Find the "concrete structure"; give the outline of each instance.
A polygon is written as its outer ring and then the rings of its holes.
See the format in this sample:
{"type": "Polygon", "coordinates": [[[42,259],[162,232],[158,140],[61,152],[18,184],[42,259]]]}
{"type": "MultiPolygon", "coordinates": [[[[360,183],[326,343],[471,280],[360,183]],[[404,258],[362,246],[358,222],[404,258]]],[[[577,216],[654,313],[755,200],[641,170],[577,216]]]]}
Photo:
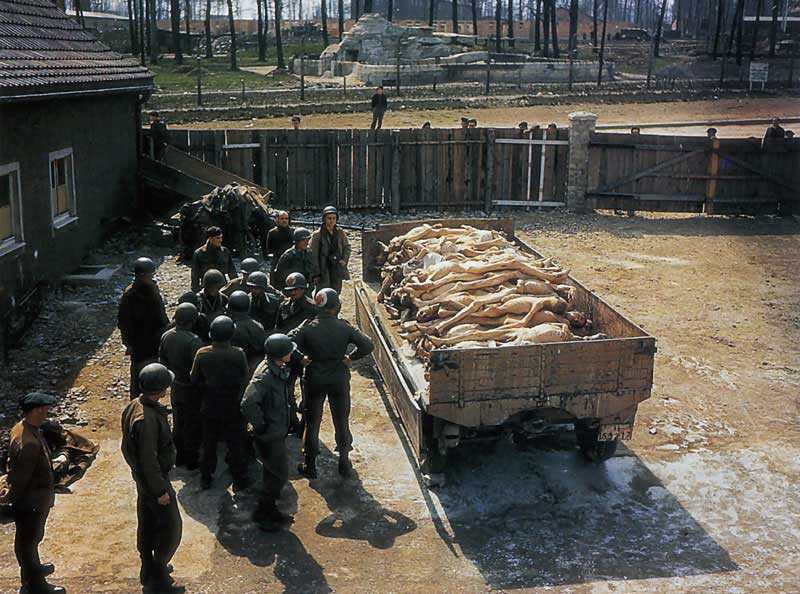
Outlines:
{"type": "Polygon", "coordinates": [[[0,32],[0,257],[0,337],[7,325],[11,311],[38,283],[56,281],[79,266],[88,248],[98,243],[111,220],[131,212],[136,199],[140,102],[153,91],[153,75],[136,62],[113,53],[47,0],[24,0],[0,5],[0,22],[13,24],[0,32]],[[29,18],[31,9],[38,15],[34,25],[29,18]],[[35,42],[36,52],[29,51],[35,42]]]}
{"type": "Polygon", "coordinates": [[[567,181],[567,207],[571,210],[584,213],[587,209],[586,196],[588,188],[589,144],[591,135],[594,131],[597,120],[597,115],[589,112],[574,112],[569,114],[570,125],[569,146],[568,176],[567,181]]]}

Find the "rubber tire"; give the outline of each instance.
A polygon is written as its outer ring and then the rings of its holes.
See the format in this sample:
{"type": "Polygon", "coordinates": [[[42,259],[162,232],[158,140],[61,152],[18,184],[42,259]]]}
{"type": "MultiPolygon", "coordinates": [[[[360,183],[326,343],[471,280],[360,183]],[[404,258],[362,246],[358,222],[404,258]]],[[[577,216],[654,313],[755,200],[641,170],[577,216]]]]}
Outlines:
{"type": "Polygon", "coordinates": [[[595,463],[601,463],[611,458],[615,454],[618,444],[618,440],[610,441],[597,441],[599,428],[591,429],[576,426],[576,436],[579,447],[583,456],[588,460],[595,463]]]}

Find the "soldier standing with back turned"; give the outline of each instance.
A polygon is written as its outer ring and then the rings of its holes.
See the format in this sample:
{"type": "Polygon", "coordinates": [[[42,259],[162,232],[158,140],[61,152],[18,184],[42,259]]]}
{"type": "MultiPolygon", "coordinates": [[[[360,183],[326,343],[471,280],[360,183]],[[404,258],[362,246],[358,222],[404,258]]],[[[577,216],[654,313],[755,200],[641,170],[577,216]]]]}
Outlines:
{"type": "Polygon", "coordinates": [[[121,415],[122,435],[121,449],[125,460],[130,467],[137,488],[137,547],[141,560],[140,581],[142,585],[164,594],[179,594],[185,591],[184,587],[176,586],[169,573],[169,564],[180,544],[182,533],[182,521],[177,503],[177,497],[169,479],[169,473],[175,464],[176,453],[168,420],[168,409],[158,402],[166,397],[167,391],[174,379],[174,375],[161,363],[151,363],[140,372],[141,396],[129,403],[121,415]]]}
{"type": "Polygon", "coordinates": [[[148,258],[138,258],[134,264],[134,282],[124,291],[119,303],[118,320],[122,341],[131,360],[130,367],[130,398],[134,399],[139,396],[138,374],[146,365],[157,360],[160,340],[169,323],[161,294],[153,278],[155,271],[155,263],[148,258]]]}
{"type": "Polygon", "coordinates": [[[11,429],[8,453],[8,481],[10,489],[10,497],[16,529],[14,547],[15,554],[20,567],[22,591],[27,594],[64,594],[66,589],[46,583],[45,577],[56,570],[52,564],[42,564],[39,557],[38,547],[44,536],[46,522],[55,499],[51,452],[39,429],[47,417],[50,407],[56,403],[55,397],[49,394],[34,392],[21,397],[19,405],[25,417],[11,429]]]}

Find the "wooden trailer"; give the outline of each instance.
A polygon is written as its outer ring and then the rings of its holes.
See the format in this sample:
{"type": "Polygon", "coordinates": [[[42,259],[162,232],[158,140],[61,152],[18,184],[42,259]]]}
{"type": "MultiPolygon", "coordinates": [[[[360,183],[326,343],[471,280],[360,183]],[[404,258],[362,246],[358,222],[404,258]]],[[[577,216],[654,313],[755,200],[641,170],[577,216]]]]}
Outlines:
{"type": "Polygon", "coordinates": [[[448,450],[463,441],[511,432],[520,437],[541,434],[556,424],[573,424],[581,451],[591,460],[602,461],[614,454],[618,441],[630,439],[638,403],[650,397],[657,341],[572,277],[567,282],[576,288],[576,308],[590,315],[596,330],[612,338],[601,340],[489,348],[435,349],[427,366],[414,356],[409,344],[398,335],[396,325],[376,298],[380,287],[379,270],[374,261],[380,250],[377,242],[385,243],[421,224],[440,223],[449,227],[464,225],[501,231],[522,250],[542,258],[538,252],[515,236],[513,219],[440,219],[381,225],[362,234],[363,280],[355,282],[356,310],[358,326],[376,342],[374,355],[391,400],[416,455],[427,471],[438,472],[445,464],[448,450]]]}

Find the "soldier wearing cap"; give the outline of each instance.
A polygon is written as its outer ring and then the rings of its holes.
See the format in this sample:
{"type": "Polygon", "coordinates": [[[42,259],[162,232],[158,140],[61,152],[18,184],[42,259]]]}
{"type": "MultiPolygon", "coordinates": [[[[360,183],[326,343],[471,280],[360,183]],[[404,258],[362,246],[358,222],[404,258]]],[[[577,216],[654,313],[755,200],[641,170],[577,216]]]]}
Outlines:
{"type": "Polygon", "coordinates": [[[245,430],[240,410],[241,398],[250,376],[246,355],[243,350],[231,344],[235,329],[233,320],[226,316],[219,316],[211,324],[211,345],[201,348],[196,354],[190,375],[193,384],[200,390],[202,395],[203,439],[200,463],[202,489],[210,489],[217,463],[217,446],[220,441],[225,441],[228,449],[228,459],[235,489],[242,489],[247,487],[247,462],[244,454],[245,430]]]}
{"type": "Polygon", "coordinates": [[[349,279],[348,264],[351,251],[350,245],[345,232],[337,225],[338,219],[338,210],[332,206],[326,206],[322,212],[322,226],[312,235],[311,242],[312,263],[314,267],[313,278],[314,284],[317,290],[324,288],[333,288],[337,293],[341,293],[343,280],[349,279]]]}
{"type": "Polygon", "coordinates": [[[202,290],[197,293],[199,304],[198,311],[206,316],[210,324],[218,316],[224,314],[227,304],[228,298],[220,292],[225,283],[224,275],[219,271],[215,269],[207,270],[203,277],[202,290]]]}
{"type": "Polygon", "coordinates": [[[324,403],[328,399],[335,430],[336,443],[339,454],[339,473],[343,476],[348,476],[352,469],[349,459],[349,452],[352,448],[352,437],[349,427],[350,401],[350,365],[355,361],[370,354],[374,347],[372,341],[360,331],[338,317],[341,305],[338,293],[328,288],[316,292],[315,302],[319,310],[317,317],[290,333],[300,352],[311,360],[305,371],[306,399],[304,411],[305,429],[303,440],[304,463],[297,469],[309,478],[316,478],[315,461],[319,451],[319,435],[324,403]],[[350,345],[355,345],[355,351],[348,353],[350,345]]]}
{"type": "MultiPolygon", "coordinates": [[[[283,253],[278,262],[272,281],[272,286],[281,291],[285,286],[285,282],[288,275],[294,272],[298,272],[304,275],[308,279],[312,278],[314,268],[309,248],[309,244],[312,234],[308,229],[300,227],[294,230],[293,236],[294,246],[283,253]]],[[[313,287],[309,286],[305,292],[309,295],[313,295],[313,287]]]]}
{"type": "Polygon", "coordinates": [[[125,289],[120,300],[117,323],[126,352],[130,357],[130,396],[132,400],[139,396],[138,377],[140,370],[149,363],[157,360],[161,336],[169,324],[161,294],[153,276],[155,272],[155,263],[148,258],[138,258],[134,264],[134,282],[125,289]]]}
{"type": "Polygon", "coordinates": [[[258,261],[254,258],[246,258],[242,260],[240,267],[240,276],[232,279],[220,292],[229,298],[235,291],[240,291],[249,292],[247,281],[248,276],[259,269],[258,261]]]}
{"type": "Polygon", "coordinates": [[[270,333],[274,327],[276,316],[281,299],[280,295],[273,287],[269,285],[267,275],[260,270],[251,274],[248,278],[248,287],[250,294],[250,316],[261,324],[266,332],[270,333]]]}
{"type": "Polygon", "coordinates": [[[251,317],[250,313],[251,297],[243,291],[236,291],[230,296],[227,309],[227,315],[233,320],[235,329],[231,344],[242,349],[247,357],[249,367],[251,374],[264,357],[264,346],[267,336],[262,324],[251,317]]]}
{"type": "Polygon", "coordinates": [[[16,529],[14,545],[14,550],[20,569],[22,591],[32,594],[53,594],[65,592],[64,588],[48,584],[45,578],[56,570],[52,564],[42,564],[39,557],[38,547],[44,536],[46,521],[55,501],[54,482],[50,450],[40,431],[50,408],[57,401],[53,395],[34,391],[20,398],[19,405],[25,417],[11,429],[8,451],[8,482],[10,490],[9,497],[12,507],[16,529]]]}
{"type": "Polygon", "coordinates": [[[130,467],[137,491],[137,547],[141,560],[140,581],[142,585],[155,591],[173,594],[184,592],[183,588],[175,585],[169,574],[169,563],[180,544],[182,533],[182,521],[178,508],[176,495],[169,479],[169,473],[175,464],[176,452],[168,420],[168,409],[159,402],[164,399],[174,379],[173,373],[160,363],[151,363],[140,372],[141,396],[130,402],[121,414],[122,438],[121,449],[125,460],[130,467]]]}
{"type": "Polygon", "coordinates": [[[290,372],[290,361],[295,346],[289,337],[283,334],[273,334],[265,342],[266,358],[258,367],[245,392],[241,407],[242,412],[252,429],[255,446],[262,464],[263,490],[257,507],[252,517],[265,531],[275,531],[292,522],[292,517],[279,511],[277,505],[282,489],[288,481],[288,466],[285,440],[290,426],[292,397],[289,386],[290,372]]]}
{"type": "Polygon", "coordinates": [[[293,236],[294,230],[290,225],[290,219],[288,211],[278,211],[275,216],[276,226],[271,229],[267,234],[266,239],[262,248],[264,258],[270,258],[270,273],[273,275],[279,259],[285,251],[293,246],[293,236]]]}
{"type": "Polygon", "coordinates": [[[175,376],[170,393],[173,416],[173,438],[177,452],[176,466],[184,466],[191,471],[197,469],[201,437],[200,399],[190,379],[190,372],[196,353],[203,345],[202,340],[191,331],[199,315],[196,307],[190,303],[183,303],[177,306],[174,318],[175,327],[166,331],[162,337],[159,352],[159,359],[175,376]]]}
{"type": "Polygon", "coordinates": [[[191,271],[191,289],[196,292],[200,290],[200,285],[205,273],[211,269],[215,269],[228,276],[231,280],[237,276],[230,251],[222,245],[223,237],[222,229],[213,225],[206,230],[206,243],[194,252],[191,271]]]}

